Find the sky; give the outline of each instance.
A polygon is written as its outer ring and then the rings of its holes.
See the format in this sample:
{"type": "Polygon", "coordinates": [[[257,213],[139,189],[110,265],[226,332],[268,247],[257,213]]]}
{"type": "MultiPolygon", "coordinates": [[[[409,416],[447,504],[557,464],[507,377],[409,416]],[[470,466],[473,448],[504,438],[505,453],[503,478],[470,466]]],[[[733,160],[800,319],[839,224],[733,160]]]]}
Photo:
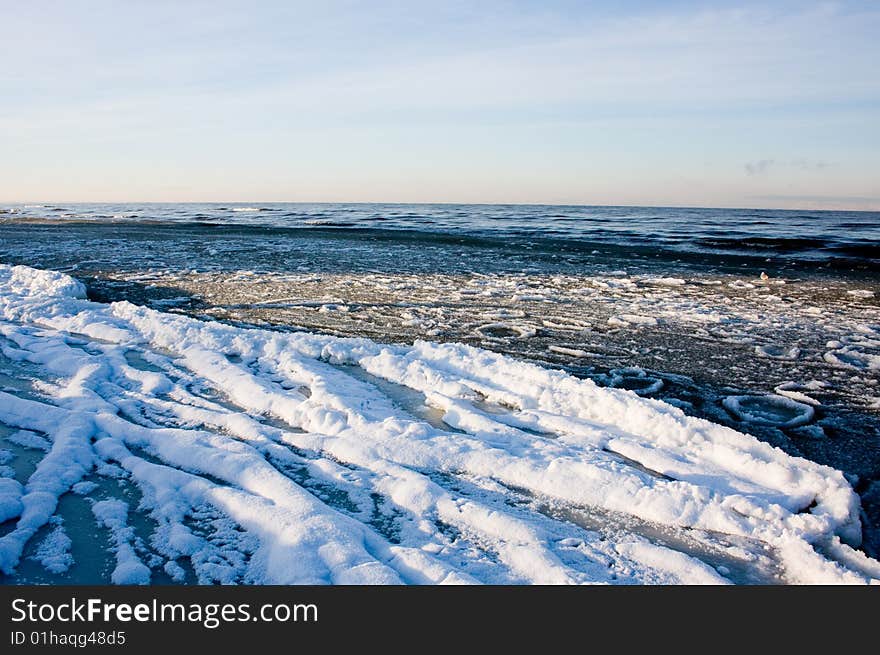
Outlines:
{"type": "Polygon", "coordinates": [[[552,203],[880,210],[880,2],[567,2],[404,2],[174,1],[0,0],[0,202],[255,201],[552,203]]]}

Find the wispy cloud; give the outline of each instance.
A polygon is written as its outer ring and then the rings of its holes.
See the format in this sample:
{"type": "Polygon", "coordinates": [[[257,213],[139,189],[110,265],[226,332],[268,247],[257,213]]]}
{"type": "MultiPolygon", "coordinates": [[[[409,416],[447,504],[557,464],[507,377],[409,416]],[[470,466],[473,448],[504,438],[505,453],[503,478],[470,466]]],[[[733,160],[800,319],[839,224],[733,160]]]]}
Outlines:
{"type": "Polygon", "coordinates": [[[803,171],[819,171],[827,168],[831,165],[825,161],[800,158],[782,161],[775,159],[764,159],[748,162],[744,165],[746,173],[750,176],[756,176],[766,174],[772,169],[791,169],[803,171]]]}
{"type": "Polygon", "coordinates": [[[775,160],[771,159],[763,159],[745,163],[745,169],[748,175],[760,175],[766,172],[775,164],[775,160]]]}

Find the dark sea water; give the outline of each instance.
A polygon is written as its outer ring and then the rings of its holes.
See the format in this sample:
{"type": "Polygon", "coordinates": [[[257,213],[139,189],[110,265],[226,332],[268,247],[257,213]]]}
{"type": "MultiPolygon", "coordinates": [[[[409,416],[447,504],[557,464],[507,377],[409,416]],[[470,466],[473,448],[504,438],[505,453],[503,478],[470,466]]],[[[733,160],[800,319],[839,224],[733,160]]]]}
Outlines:
{"type": "Polygon", "coordinates": [[[445,243],[451,238],[475,247],[482,244],[497,247],[499,240],[512,248],[523,247],[569,253],[588,252],[595,248],[624,248],[639,252],[648,251],[662,258],[698,257],[705,261],[734,257],[759,258],[782,265],[789,262],[859,271],[880,270],[880,212],[798,211],[759,209],[730,209],[520,205],[391,204],[218,203],[148,204],[125,204],[12,205],[0,207],[0,222],[40,221],[113,224],[131,227],[160,224],[179,227],[214,226],[247,230],[304,230],[319,234],[333,233],[337,236],[374,237],[389,242],[445,243]]]}

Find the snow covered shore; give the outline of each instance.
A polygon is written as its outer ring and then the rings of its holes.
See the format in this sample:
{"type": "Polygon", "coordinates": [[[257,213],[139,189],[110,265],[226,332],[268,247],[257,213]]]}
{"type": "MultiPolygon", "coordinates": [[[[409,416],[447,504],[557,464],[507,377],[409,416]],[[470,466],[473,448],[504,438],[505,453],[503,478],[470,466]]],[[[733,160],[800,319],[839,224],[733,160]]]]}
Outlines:
{"type": "Polygon", "coordinates": [[[29,541],[54,521],[60,497],[85,480],[111,474],[135,484],[143,495],[138,507],[96,495],[93,510],[98,523],[111,531],[116,563],[111,578],[116,583],[148,582],[159,568],[176,580],[190,567],[199,582],[312,583],[583,583],[864,582],[880,578],[880,564],[856,550],[861,534],[858,498],[839,471],[788,455],[747,435],[686,415],[672,406],[473,347],[425,342],[392,347],[367,340],[241,328],[152,310],[123,302],[106,305],[87,301],[82,284],[61,273],[0,265],[0,365],[12,379],[26,372],[37,379],[30,387],[0,391],[0,423],[15,431],[18,443],[47,443],[49,449],[26,480],[0,476],[0,516],[11,528],[0,535],[0,570],[13,577],[29,541]],[[148,515],[153,529],[147,540],[137,540],[127,522],[133,514],[148,515]],[[210,515],[213,532],[196,524],[210,515]]]}

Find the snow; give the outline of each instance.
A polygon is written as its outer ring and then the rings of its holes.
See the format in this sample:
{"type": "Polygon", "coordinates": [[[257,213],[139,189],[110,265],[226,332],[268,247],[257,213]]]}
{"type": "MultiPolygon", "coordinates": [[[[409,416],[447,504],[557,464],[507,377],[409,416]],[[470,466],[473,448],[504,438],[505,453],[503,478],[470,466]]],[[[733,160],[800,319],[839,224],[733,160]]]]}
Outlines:
{"type": "Polygon", "coordinates": [[[71,490],[75,493],[79,495],[85,496],[89,494],[93,491],[98,487],[97,483],[89,481],[82,481],[72,485],[71,490]]]}
{"type": "Polygon", "coordinates": [[[73,565],[74,561],[70,551],[72,542],[64,528],[63,521],[56,517],[56,527],[41,541],[33,558],[38,561],[49,571],[56,574],[65,572],[73,565]]]}
{"type": "Polygon", "coordinates": [[[125,585],[145,585],[150,583],[150,570],[140,559],[136,553],[133,545],[134,537],[134,530],[127,525],[128,505],[123,501],[116,499],[110,499],[97,502],[92,505],[92,510],[99,524],[109,529],[111,533],[111,538],[116,548],[116,556],[117,564],[111,575],[111,580],[114,584],[125,585]]]}
{"type": "MultiPolygon", "coordinates": [[[[668,577],[662,581],[667,584],[678,584],[685,583],[711,585],[730,584],[720,573],[709,566],[693,559],[683,556],[680,552],[642,540],[621,543],[616,546],[617,551],[644,562],[649,563],[668,577]]],[[[719,567],[722,571],[725,567],[719,567]]]]}
{"type": "Polygon", "coordinates": [[[50,442],[37,434],[24,430],[19,430],[12,434],[7,436],[6,440],[14,444],[46,451],[50,450],[51,446],[50,442]]]}
{"type": "MultiPolygon", "coordinates": [[[[858,498],[841,472],[788,454],[734,430],[686,415],[676,407],[461,343],[383,345],[370,340],[242,328],[149,309],[124,302],[106,305],[86,301],[83,285],[60,273],[0,265],[0,333],[7,343],[4,356],[40,369],[44,382],[27,395],[0,391],[0,422],[45,441],[50,447],[26,481],[0,479],[0,512],[16,526],[0,539],[0,569],[13,574],[30,538],[56,519],[59,496],[70,491],[90,493],[85,475],[109,476],[136,487],[143,496],[136,508],[120,497],[93,503],[95,521],[108,530],[117,563],[110,578],[117,584],[147,584],[159,568],[176,581],[186,577],[181,562],[191,565],[199,582],[303,584],[495,583],[726,582],[746,569],[751,579],[791,582],[867,582],[877,578],[877,564],[854,549],[861,537],[858,498]],[[131,527],[137,513],[146,513],[156,526],[147,543],[131,527]],[[559,518],[586,515],[609,517],[616,529],[559,518]]],[[[724,405],[743,419],[797,427],[810,419],[812,407],[783,396],[733,396],[724,405]]],[[[655,386],[663,381],[639,368],[613,370],[621,385],[655,386]]],[[[501,326],[527,338],[532,327],[506,319],[501,323],[477,325],[488,335],[501,326]]]]}
{"type": "Polygon", "coordinates": [[[22,485],[17,481],[8,477],[0,477],[0,523],[1,523],[21,515],[23,508],[21,501],[22,491],[22,485]]]}
{"type": "Polygon", "coordinates": [[[24,266],[11,266],[1,265],[0,270],[0,282],[3,286],[4,292],[18,296],[37,298],[86,298],[86,287],[80,282],[69,276],[59,272],[42,270],[38,274],[34,274],[35,269],[24,266]]]}
{"type": "Polygon", "coordinates": [[[181,582],[185,580],[185,571],[178,563],[173,560],[168,560],[164,565],[163,569],[168,574],[170,578],[176,582],[181,582]]]}

